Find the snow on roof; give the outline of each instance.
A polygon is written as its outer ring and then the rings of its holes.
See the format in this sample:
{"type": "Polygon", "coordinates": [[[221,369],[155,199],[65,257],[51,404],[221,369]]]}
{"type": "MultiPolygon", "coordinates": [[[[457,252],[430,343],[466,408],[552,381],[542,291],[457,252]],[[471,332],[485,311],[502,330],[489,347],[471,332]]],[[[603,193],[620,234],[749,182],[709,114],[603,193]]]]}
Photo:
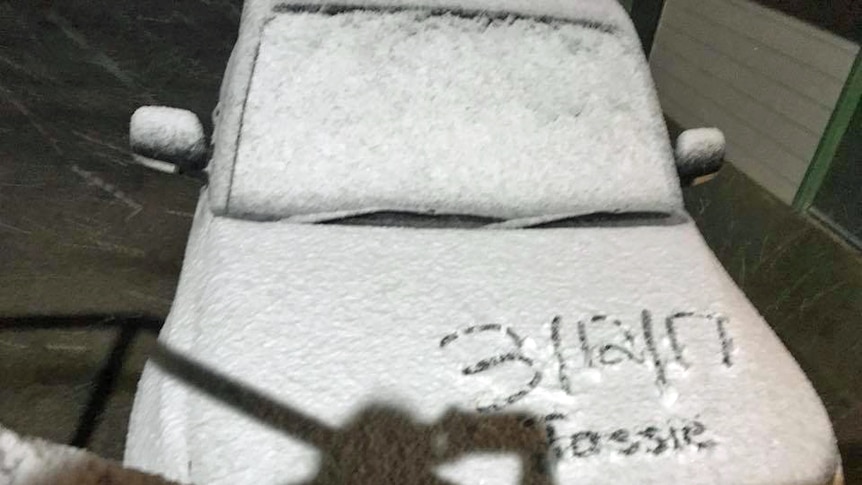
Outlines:
{"type": "MultiPolygon", "coordinates": [[[[265,25],[245,107],[232,179],[230,209],[233,213],[275,217],[324,212],[378,209],[448,212],[508,218],[614,210],[673,210],[680,204],[668,141],[639,46],[611,33],[614,17],[610,2],[584,2],[557,9],[514,1],[501,3],[473,0],[461,3],[464,8],[491,7],[540,15],[555,13],[576,18],[587,11],[602,22],[586,27],[580,23],[555,23],[525,18],[499,19],[397,10],[386,13],[344,9],[337,15],[300,14],[292,9],[276,15],[265,25]]],[[[425,2],[438,7],[446,2],[425,2]]]]}

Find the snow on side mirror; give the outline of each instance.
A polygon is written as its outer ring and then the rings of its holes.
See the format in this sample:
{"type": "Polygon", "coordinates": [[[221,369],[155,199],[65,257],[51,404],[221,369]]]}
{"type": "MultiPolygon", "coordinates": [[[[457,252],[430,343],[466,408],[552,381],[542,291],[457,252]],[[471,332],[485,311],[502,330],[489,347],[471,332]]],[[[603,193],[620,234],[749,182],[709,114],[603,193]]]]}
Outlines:
{"type": "Polygon", "coordinates": [[[675,147],[675,156],[677,170],[682,186],[690,186],[705,182],[714,178],[722,167],[725,149],[725,136],[718,128],[698,128],[683,131],[677,139],[675,147]]]}
{"type": "Polygon", "coordinates": [[[152,169],[168,173],[190,172],[202,169],[206,163],[207,147],[203,127],[197,115],[187,110],[161,106],[145,106],[137,109],[132,116],[130,122],[130,144],[134,162],[152,169]]]}

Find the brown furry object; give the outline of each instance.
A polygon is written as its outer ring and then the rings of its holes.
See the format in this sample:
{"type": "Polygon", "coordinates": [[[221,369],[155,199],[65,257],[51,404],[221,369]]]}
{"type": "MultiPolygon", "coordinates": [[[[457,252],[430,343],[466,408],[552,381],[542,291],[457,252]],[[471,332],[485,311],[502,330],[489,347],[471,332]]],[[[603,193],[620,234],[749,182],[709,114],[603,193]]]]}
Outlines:
{"type": "Polygon", "coordinates": [[[158,476],[123,468],[121,464],[107,460],[81,449],[49,442],[41,439],[22,437],[0,425],[0,485],[83,485],[92,484],[109,485],[116,484],[139,485],[163,485],[177,483],[168,481],[158,476]]]}

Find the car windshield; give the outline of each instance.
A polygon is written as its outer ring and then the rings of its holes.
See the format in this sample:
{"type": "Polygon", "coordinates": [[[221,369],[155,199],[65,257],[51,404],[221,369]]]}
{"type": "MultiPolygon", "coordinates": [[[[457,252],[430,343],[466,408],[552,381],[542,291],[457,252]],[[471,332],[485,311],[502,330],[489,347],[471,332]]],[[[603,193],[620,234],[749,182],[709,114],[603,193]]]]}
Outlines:
{"type": "Polygon", "coordinates": [[[244,112],[232,182],[231,206],[241,212],[270,217],[376,209],[389,214],[459,214],[473,225],[552,214],[566,215],[673,212],[679,206],[679,194],[665,133],[642,54],[612,28],[596,23],[416,10],[371,11],[352,9],[311,12],[278,7],[265,25],[244,112]]]}

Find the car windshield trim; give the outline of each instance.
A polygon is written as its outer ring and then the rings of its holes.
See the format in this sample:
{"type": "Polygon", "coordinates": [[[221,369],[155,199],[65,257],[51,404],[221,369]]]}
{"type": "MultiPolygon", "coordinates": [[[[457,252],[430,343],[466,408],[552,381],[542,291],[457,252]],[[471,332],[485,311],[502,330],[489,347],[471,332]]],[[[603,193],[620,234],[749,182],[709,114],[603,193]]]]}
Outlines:
{"type": "Polygon", "coordinates": [[[322,4],[300,3],[279,3],[272,7],[272,12],[278,14],[286,14],[307,13],[331,16],[359,11],[386,14],[405,12],[415,12],[431,17],[448,15],[466,19],[486,19],[490,21],[501,21],[512,22],[518,20],[526,20],[553,25],[563,24],[579,26],[611,34],[618,30],[616,26],[594,20],[584,19],[569,19],[556,17],[549,15],[535,15],[502,11],[468,9],[401,5],[358,5],[331,3],[322,4]]]}
{"type": "Polygon", "coordinates": [[[541,229],[591,227],[624,227],[648,225],[671,225],[678,224],[686,218],[672,212],[641,210],[632,210],[630,211],[593,211],[580,214],[568,214],[512,219],[486,226],[483,228],[494,230],[519,229],[541,229]]]}

